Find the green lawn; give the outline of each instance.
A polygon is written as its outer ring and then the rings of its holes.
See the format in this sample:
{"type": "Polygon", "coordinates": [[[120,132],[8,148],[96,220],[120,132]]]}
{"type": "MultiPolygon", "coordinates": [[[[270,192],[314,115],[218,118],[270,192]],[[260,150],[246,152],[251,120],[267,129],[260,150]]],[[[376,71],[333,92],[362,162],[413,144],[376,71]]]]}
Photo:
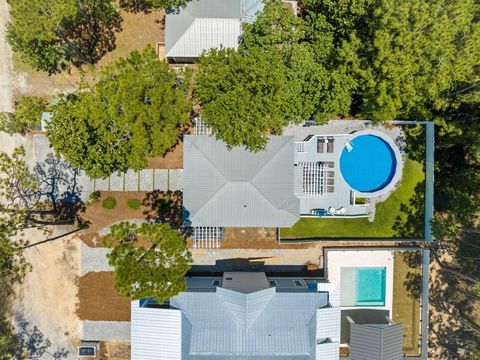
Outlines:
{"type": "Polygon", "coordinates": [[[412,252],[406,252],[402,253],[397,251],[394,256],[394,277],[392,314],[394,322],[403,324],[404,335],[403,348],[404,353],[413,355],[419,353],[419,335],[420,313],[420,300],[416,290],[412,290],[420,287],[421,268],[415,261],[411,261],[413,254],[412,252]]]}
{"type": "Polygon", "coordinates": [[[348,219],[336,218],[301,218],[292,228],[281,228],[280,235],[282,239],[321,238],[382,238],[395,237],[408,238],[423,237],[423,184],[425,176],[422,163],[407,158],[405,162],[400,186],[382,203],[376,204],[376,213],[374,222],[370,222],[367,218],[348,219]]]}

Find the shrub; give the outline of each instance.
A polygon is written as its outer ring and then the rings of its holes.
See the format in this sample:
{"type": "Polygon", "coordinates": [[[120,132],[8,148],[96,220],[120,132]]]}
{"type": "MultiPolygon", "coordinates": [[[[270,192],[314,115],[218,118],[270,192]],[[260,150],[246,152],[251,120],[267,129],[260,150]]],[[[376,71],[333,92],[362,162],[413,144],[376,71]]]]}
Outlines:
{"type": "Polygon", "coordinates": [[[112,197],[108,197],[102,201],[102,207],[106,209],[113,209],[116,207],[117,203],[116,199],[112,197]]]}
{"type": "Polygon", "coordinates": [[[139,209],[141,205],[141,201],[137,199],[128,199],[127,203],[127,207],[131,209],[137,210],[139,209]]]}
{"type": "Polygon", "coordinates": [[[94,205],[95,204],[99,201],[100,195],[100,191],[95,191],[91,193],[90,194],[88,200],[86,204],[88,206],[94,205]]]}

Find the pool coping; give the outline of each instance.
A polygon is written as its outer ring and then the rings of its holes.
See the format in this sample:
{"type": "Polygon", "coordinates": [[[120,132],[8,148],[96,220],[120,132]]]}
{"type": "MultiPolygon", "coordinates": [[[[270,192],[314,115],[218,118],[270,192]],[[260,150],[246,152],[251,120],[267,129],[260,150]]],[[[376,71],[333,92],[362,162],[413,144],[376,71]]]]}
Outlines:
{"type": "Polygon", "coordinates": [[[392,150],[395,156],[396,164],[394,174],[392,178],[388,184],[383,188],[373,192],[362,192],[355,189],[347,182],[342,172],[340,171],[341,176],[343,177],[346,183],[350,186],[351,190],[362,197],[369,198],[376,198],[385,195],[389,193],[396,187],[400,180],[402,176],[404,159],[397,144],[395,142],[391,137],[383,132],[373,129],[366,129],[362,130],[358,130],[348,135],[348,141],[351,141],[360,136],[369,135],[375,136],[386,142],[392,150]]]}

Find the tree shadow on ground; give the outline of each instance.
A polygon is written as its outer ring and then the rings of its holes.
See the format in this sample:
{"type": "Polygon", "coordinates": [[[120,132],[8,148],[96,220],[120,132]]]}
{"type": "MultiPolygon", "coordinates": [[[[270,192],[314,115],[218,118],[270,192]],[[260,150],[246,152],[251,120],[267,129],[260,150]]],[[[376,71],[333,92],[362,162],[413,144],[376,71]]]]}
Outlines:
{"type": "Polygon", "coordinates": [[[477,359],[479,337],[472,331],[461,324],[458,320],[461,312],[465,312],[466,308],[469,308],[468,301],[464,298],[458,292],[452,291],[456,279],[450,276],[445,279],[445,273],[440,273],[438,278],[430,284],[430,309],[436,309],[436,314],[430,312],[429,339],[430,358],[442,360],[459,359],[477,359]],[[432,354],[437,349],[442,349],[442,354],[432,354]]]}
{"type": "Polygon", "coordinates": [[[116,37],[116,33],[121,31],[122,18],[118,12],[106,9],[112,5],[107,2],[97,4],[98,8],[92,7],[93,8],[81,7],[80,15],[71,21],[65,22],[64,27],[65,37],[72,48],[72,56],[75,60],[74,63],[77,67],[85,63],[96,64],[106,53],[115,49],[116,37]]]}
{"type": "Polygon", "coordinates": [[[143,212],[147,221],[168,223],[175,228],[180,228],[183,223],[183,195],[182,191],[162,191],[156,190],[146,194],[146,196],[141,203],[148,209],[143,212]]]}
{"type": "Polygon", "coordinates": [[[418,251],[405,251],[401,253],[404,261],[408,266],[409,270],[406,274],[406,278],[404,282],[405,289],[412,298],[418,299],[421,293],[422,277],[421,269],[422,263],[422,254],[418,251]]]}
{"type": "MultiPolygon", "coordinates": [[[[129,12],[136,13],[142,12],[146,14],[151,12],[151,11],[155,10],[155,8],[145,0],[119,0],[119,4],[122,9],[129,12]]],[[[173,12],[178,13],[181,7],[178,9],[171,8],[167,9],[167,12],[173,12]]],[[[192,0],[185,0],[186,3],[192,0]]]]}
{"type": "Polygon", "coordinates": [[[78,181],[81,174],[80,170],[76,169],[61,159],[50,153],[45,160],[34,167],[34,172],[39,185],[38,187],[37,196],[43,200],[43,211],[38,212],[33,216],[38,216],[37,221],[53,222],[55,224],[73,224],[78,218],[78,213],[85,210],[85,205],[81,198],[82,189],[78,181]]]}
{"type": "Polygon", "coordinates": [[[46,354],[50,355],[51,358],[58,360],[68,358],[70,353],[69,351],[63,348],[55,349],[52,348],[52,344],[49,338],[46,338],[44,334],[39,330],[37,326],[32,325],[20,315],[16,320],[18,326],[17,331],[18,345],[16,358],[21,359],[26,355],[28,359],[33,359],[40,358],[46,354]]]}
{"type": "Polygon", "coordinates": [[[150,5],[144,0],[120,0],[119,2],[119,6],[124,10],[128,12],[137,13],[143,12],[143,13],[147,14],[151,12],[151,5],[150,5]]]}
{"type": "Polygon", "coordinates": [[[424,217],[424,202],[425,182],[423,181],[415,185],[414,195],[408,200],[408,204],[402,203],[400,206],[401,212],[406,215],[406,219],[399,216],[395,221],[393,228],[396,238],[415,238],[420,239],[424,237],[425,224],[424,217]]]}

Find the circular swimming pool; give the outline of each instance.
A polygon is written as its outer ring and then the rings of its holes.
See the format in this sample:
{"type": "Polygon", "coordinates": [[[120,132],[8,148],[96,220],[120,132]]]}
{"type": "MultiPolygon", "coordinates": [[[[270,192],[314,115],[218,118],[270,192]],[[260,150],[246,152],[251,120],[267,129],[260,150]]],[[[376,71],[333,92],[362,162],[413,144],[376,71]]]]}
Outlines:
{"type": "Polygon", "coordinates": [[[340,171],[345,181],[355,190],[364,193],[375,193],[384,189],[393,182],[395,176],[397,171],[397,156],[391,146],[397,146],[390,140],[391,144],[379,136],[371,134],[365,134],[354,137],[347,142],[342,152],[340,159],[340,171]]]}

